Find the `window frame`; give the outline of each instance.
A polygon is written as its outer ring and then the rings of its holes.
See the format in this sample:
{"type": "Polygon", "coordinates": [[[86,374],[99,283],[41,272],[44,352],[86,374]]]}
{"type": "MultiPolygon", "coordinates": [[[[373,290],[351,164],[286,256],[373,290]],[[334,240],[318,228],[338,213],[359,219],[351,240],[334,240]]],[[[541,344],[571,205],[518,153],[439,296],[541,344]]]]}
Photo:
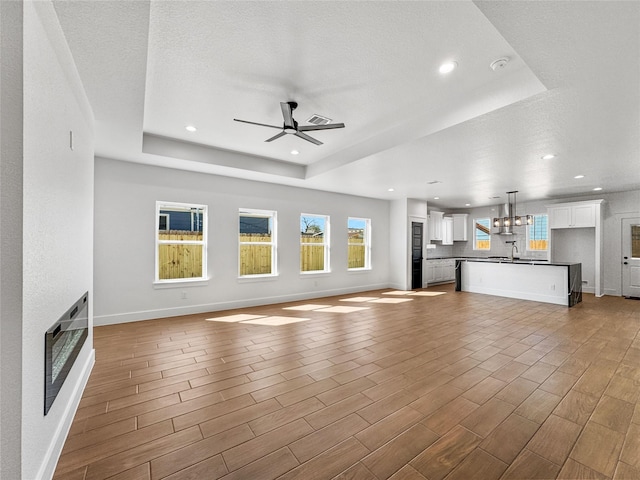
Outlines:
{"type": "Polygon", "coordinates": [[[525,251],[530,252],[549,252],[549,218],[548,214],[544,213],[543,213],[533,215],[534,221],[534,225],[527,225],[526,231],[525,246],[525,251]],[[547,227],[545,231],[545,239],[532,239],[535,240],[545,240],[547,243],[547,247],[544,249],[530,249],[531,234],[531,230],[535,227],[536,217],[546,217],[546,223],[547,227]]]}
{"type": "Polygon", "coordinates": [[[278,257],[277,240],[277,211],[271,210],[254,209],[248,208],[239,208],[238,213],[238,227],[237,231],[238,247],[237,257],[238,263],[238,270],[237,268],[238,279],[251,279],[270,278],[278,276],[278,265],[277,261],[278,257]],[[265,246],[267,245],[271,247],[271,273],[241,274],[242,265],[241,260],[241,251],[243,245],[247,245],[256,246],[261,245],[265,246]],[[245,217],[270,218],[271,226],[271,242],[242,242],[240,239],[240,217],[245,217]]]}
{"type": "MultiPolygon", "coordinates": [[[[320,244],[313,244],[316,246],[323,245],[323,260],[324,270],[316,270],[302,271],[302,261],[299,265],[300,274],[303,275],[326,274],[331,272],[330,261],[330,216],[328,215],[321,214],[301,213],[299,217],[299,224],[302,225],[302,218],[307,217],[312,217],[323,218],[325,226],[323,233],[323,242],[320,244]]],[[[299,255],[302,255],[302,250],[303,246],[309,246],[309,243],[302,242],[302,232],[300,229],[299,238],[299,242],[300,246],[299,251],[299,255]]]]}
{"type": "Polygon", "coordinates": [[[473,251],[491,251],[491,218],[479,217],[481,218],[474,218],[473,223],[474,228],[473,229],[473,251]],[[478,248],[478,241],[477,234],[479,230],[476,225],[480,222],[478,221],[484,221],[485,219],[487,222],[486,228],[487,227],[489,231],[488,236],[489,248],[478,248]]]}
{"type": "MultiPolygon", "coordinates": [[[[208,232],[208,205],[179,202],[165,201],[156,201],[155,214],[155,229],[154,233],[155,241],[154,278],[154,285],[170,285],[202,282],[208,280],[207,258],[208,232]],[[160,245],[198,245],[202,246],[202,273],[200,277],[159,279],[160,272],[159,255],[160,245]],[[169,232],[170,229],[164,230],[160,230],[160,216],[162,215],[169,219],[169,214],[160,213],[164,209],[171,209],[178,208],[186,210],[202,209],[202,240],[160,240],[159,236],[159,232],[169,232]]],[[[167,227],[170,227],[168,220],[167,227]]]]}
{"type": "Polygon", "coordinates": [[[348,271],[359,271],[370,270],[372,269],[371,262],[371,218],[355,217],[348,217],[347,224],[347,258],[349,255],[349,248],[351,245],[358,246],[363,245],[359,243],[351,243],[350,238],[348,233],[350,228],[349,224],[352,220],[357,221],[361,221],[365,223],[363,239],[364,247],[364,267],[351,267],[347,266],[348,271]]]}

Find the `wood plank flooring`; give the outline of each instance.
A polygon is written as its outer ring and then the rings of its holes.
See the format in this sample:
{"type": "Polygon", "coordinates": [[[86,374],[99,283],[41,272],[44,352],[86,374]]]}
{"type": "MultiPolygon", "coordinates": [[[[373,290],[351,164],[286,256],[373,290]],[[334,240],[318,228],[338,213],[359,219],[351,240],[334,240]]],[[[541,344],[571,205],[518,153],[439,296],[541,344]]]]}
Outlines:
{"type": "Polygon", "coordinates": [[[384,290],[298,302],[94,328],[96,362],[57,467],[54,479],[77,480],[106,479],[342,479],[445,480],[464,479],[640,479],[640,301],[585,295],[583,302],[574,308],[453,291],[452,284],[419,291],[447,293],[435,296],[394,294],[384,290]],[[361,307],[348,313],[320,307],[361,307]]]}

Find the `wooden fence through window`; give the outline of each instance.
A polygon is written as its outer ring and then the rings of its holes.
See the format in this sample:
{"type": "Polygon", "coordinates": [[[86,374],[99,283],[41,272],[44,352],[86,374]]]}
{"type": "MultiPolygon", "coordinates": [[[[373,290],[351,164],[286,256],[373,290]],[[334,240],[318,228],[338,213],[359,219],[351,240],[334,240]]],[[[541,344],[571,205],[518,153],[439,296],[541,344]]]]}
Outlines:
{"type": "MultiPolygon", "coordinates": [[[[158,256],[159,280],[169,279],[192,278],[202,277],[203,245],[194,244],[172,243],[160,244],[158,247],[158,256]]],[[[159,232],[158,235],[159,240],[170,241],[202,241],[203,237],[202,232],[196,232],[172,230],[165,232],[159,232]]]]}
{"type": "MultiPolygon", "coordinates": [[[[203,246],[195,244],[172,243],[159,245],[159,279],[191,278],[202,277],[203,246]]],[[[273,273],[271,245],[265,243],[271,242],[271,236],[260,234],[244,234],[239,236],[240,246],[240,275],[246,275],[269,274],[273,273]]],[[[320,245],[323,241],[322,237],[310,235],[301,235],[301,243],[311,245],[301,245],[299,254],[301,271],[324,271],[324,246],[320,245]]],[[[348,268],[365,268],[365,247],[363,239],[350,238],[348,248],[348,268]]],[[[159,233],[159,240],[197,241],[202,240],[202,232],[171,231],[159,233]]]]}

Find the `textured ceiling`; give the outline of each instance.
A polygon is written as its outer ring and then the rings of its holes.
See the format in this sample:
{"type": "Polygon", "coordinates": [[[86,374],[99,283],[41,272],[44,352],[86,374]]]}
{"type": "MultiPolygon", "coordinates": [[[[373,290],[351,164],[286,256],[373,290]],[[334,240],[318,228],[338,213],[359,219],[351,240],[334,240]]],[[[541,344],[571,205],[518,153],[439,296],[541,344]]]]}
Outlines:
{"type": "Polygon", "coordinates": [[[494,197],[517,188],[520,201],[591,193],[596,185],[607,192],[640,188],[640,2],[313,2],[206,2],[156,1],[84,2],[53,2],[96,115],[96,156],[381,198],[425,198],[450,208],[496,204],[494,197]],[[235,122],[234,118],[276,125],[283,123],[279,102],[294,100],[300,105],[293,115],[302,126],[313,113],[345,123],[347,128],[311,133],[325,144],[317,146],[291,135],[266,143],[278,130],[235,122]],[[438,66],[445,60],[456,60],[459,67],[446,77],[438,73],[438,66]],[[505,68],[493,71],[488,64],[505,55],[511,59],[505,68]],[[554,160],[540,160],[546,152],[558,155],[554,160]],[[186,132],[185,125],[196,125],[197,132],[186,132]]]}

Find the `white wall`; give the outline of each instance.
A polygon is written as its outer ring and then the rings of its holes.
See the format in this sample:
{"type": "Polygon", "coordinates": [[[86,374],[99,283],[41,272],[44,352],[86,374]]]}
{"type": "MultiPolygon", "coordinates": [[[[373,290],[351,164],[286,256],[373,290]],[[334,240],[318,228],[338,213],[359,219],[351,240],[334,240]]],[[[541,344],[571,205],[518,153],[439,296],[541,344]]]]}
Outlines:
{"type": "Polygon", "coordinates": [[[408,230],[407,224],[408,212],[407,199],[390,201],[390,229],[389,233],[390,241],[388,256],[391,267],[389,281],[391,287],[404,290],[411,288],[408,284],[409,269],[408,230]]]}
{"type": "Polygon", "coordinates": [[[54,469],[93,362],[92,332],[87,340],[48,414],[44,416],[44,333],[85,291],[89,291],[90,304],[89,319],[91,324],[92,281],[93,187],[93,116],[53,8],[50,2],[24,2],[24,85],[23,228],[22,367],[21,383],[22,403],[22,436],[13,440],[22,444],[21,479],[51,478],[54,469]],[[69,131],[73,131],[74,149],[70,148],[69,131]]]}
{"type": "Polygon", "coordinates": [[[22,23],[23,15],[21,3],[0,1],[0,219],[0,324],[0,479],[17,479],[21,477],[21,394],[22,352],[22,189],[23,126],[22,121],[23,102],[22,59],[23,46],[22,23]]]}
{"type": "Polygon", "coordinates": [[[96,325],[108,324],[271,303],[387,287],[389,276],[389,204],[385,201],[150,166],[97,158],[95,166],[95,301],[94,320],[96,325]],[[209,242],[208,255],[208,272],[211,278],[206,285],[189,286],[185,284],[172,288],[154,288],[155,205],[157,200],[208,205],[209,242]],[[278,217],[278,251],[279,277],[264,279],[238,279],[238,208],[276,210],[278,217]],[[301,275],[299,271],[299,218],[301,213],[330,215],[331,274],[301,275]],[[372,271],[352,272],[347,271],[347,220],[349,216],[371,219],[372,237],[372,271]]]}

